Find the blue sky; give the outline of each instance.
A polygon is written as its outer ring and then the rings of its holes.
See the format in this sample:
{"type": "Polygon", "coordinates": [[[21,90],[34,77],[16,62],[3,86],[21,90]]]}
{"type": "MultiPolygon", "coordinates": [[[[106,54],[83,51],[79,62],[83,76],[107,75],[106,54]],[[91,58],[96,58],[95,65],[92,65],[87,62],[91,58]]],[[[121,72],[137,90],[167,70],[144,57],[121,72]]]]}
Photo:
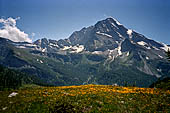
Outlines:
{"type": "Polygon", "coordinates": [[[84,27],[88,27],[88,26],[93,25],[98,21],[106,18],[110,16],[114,17],[122,24],[128,28],[132,29],[144,35],[157,41],[163,42],[170,45],[170,0],[0,0],[0,14],[1,18],[6,18],[10,17],[14,18],[21,17],[17,22],[17,27],[22,31],[23,31],[31,36],[32,33],[35,33],[33,40],[44,37],[52,39],[56,39],[67,38],[71,35],[72,32],[77,31],[84,27]]]}

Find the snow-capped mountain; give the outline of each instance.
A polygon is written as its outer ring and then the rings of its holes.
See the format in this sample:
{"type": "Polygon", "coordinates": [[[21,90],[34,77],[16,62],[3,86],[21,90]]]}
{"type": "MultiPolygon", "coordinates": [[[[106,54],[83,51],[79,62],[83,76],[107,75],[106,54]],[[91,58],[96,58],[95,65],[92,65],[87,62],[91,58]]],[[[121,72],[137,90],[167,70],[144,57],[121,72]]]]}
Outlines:
{"type": "MultiPolygon", "coordinates": [[[[148,38],[141,34],[133,30],[127,28],[123,26],[120,22],[113,18],[108,18],[98,22],[95,25],[73,32],[69,38],[65,39],[56,40],[52,40],[44,38],[31,43],[22,42],[18,43],[7,40],[5,41],[1,38],[0,43],[7,43],[15,47],[14,54],[15,58],[22,60],[24,65],[17,67],[18,68],[32,74],[27,68],[27,67],[31,68],[36,75],[48,80],[50,84],[51,83],[56,85],[60,84],[81,84],[85,83],[88,79],[88,83],[109,84],[117,83],[123,85],[125,81],[131,84],[135,83],[139,86],[147,86],[158,78],[170,75],[170,65],[166,59],[165,51],[167,51],[170,47],[167,45],[153,40],[148,38]],[[25,54],[29,54],[32,59],[26,58],[25,54]],[[47,68],[49,73],[46,73],[43,67],[47,68]],[[23,50],[27,53],[23,53],[17,51],[22,51],[23,50]],[[45,77],[43,77],[43,73],[45,73],[45,77]]],[[[16,66],[11,66],[8,62],[4,61],[0,64],[4,64],[10,67],[14,67],[16,66]]],[[[8,56],[4,56],[1,54],[2,58],[7,58],[8,56]]],[[[5,46],[1,46],[2,49],[5,46]]]]}
{"type": "Polygon", "coordinates": [[[118,50],[118,47],[121,48],[123,42],[127,40],[129,40],[131,44],[137,45],[147,49],[153,49],[158,51],[162,51],[163,50],[167,51],[170,47],[165,44],[158,42],[155,41],[151,39],[146,38],[144,35],[138,33],[133,30],[129,29],[126,28],[115,19],[113,18],[108,18],[106,19],[98,22],[93,26],[89,26],[91,27],[84,28],[79,31],[75,31],[68,39],[60,39],[59,41],[53,40],[47,40],[46,38],[40,39],[34,42],[33,44],[37,45],[38,48],[45,49],[56,49],[56,51],[63,50],[74,50],[81,49],[77,51],[79,52],[86,51],[94,52],[97,51],[103,51],[101,52],[108,51],[112,51],[116,49],[118,50]]]}

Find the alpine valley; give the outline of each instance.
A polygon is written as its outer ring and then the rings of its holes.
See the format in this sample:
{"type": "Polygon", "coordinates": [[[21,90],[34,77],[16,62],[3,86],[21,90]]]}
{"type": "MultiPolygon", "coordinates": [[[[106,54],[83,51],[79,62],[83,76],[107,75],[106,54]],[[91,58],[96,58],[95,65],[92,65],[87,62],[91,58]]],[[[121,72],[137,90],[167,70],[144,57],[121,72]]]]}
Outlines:
{"type": "Polygon", "coordinates": [[[0,64],[6,67],[20,71],[36,77],[43,81],[46,84],[59,86],[64,85],[71,85],[94,84],[99,84],[110,85],[114,84],[123,85],[135,85],[141,87],[147,87],[160,78],[170,77],[170,64],[166,58],[165,50],[166,52],[170,46],[153,40],[148,38],[141,34],[133,30],[127,28],[121,24],[115,19],[110,17],[104,20],[97,22],[95,25],[73,32],[70,37],[66,39],[54,40],[44,38],[37,40],[33,43],[23,42],[14,42],[3,37],[0,38],[0,64]]]}

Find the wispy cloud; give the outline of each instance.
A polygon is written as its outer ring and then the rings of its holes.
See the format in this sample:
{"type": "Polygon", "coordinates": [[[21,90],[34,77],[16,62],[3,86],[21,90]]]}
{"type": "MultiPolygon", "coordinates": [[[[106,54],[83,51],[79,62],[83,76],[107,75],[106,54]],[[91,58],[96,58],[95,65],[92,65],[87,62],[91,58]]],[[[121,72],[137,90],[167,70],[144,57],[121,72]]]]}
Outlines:
{"type": "Polygon", "coordinates": [[[20,18],[20,17],[15,18],[15,19],[10,17],[6,19],[0,18],[0,22],[2,25],[2,27],[0,29],[0,37],[6,38],[11,40],[15,42],[32,42],[32,40],[28,37],[28,33],[27,35],[24,31],[21,31],[18,27],[17,29],[16,23],[17,25],[17,20],[21,19],[20,18]]]}

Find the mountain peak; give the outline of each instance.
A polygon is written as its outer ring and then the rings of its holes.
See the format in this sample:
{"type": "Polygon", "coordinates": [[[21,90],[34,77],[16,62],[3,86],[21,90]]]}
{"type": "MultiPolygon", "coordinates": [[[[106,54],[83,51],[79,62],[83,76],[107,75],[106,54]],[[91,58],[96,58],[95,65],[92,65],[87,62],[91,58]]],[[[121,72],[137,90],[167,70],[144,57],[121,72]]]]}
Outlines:
{"type": "Polygon", "coordinates": [[[107,24],[115,24],[115,26],[119,25],[123,25],[121,24],[119,24],[121,23],[114,18],[110,17],[109,17],[105,19],[97,22],[98,25],[98,23],[107,24]]]}
{"type": "Polygon", "coordinates": [[[113,17],[109,17],[104,20],[113,21],[118,25],[122,25],[118,20],[113,17]]]}
{"type": "Polygon", "coordinates": [[[125,34],[126,33],[128,29],[126,28],[121,24],[120,23],[119,21],[112,17],[109,17],[105,19],[97,22],[95,25],[95,27],[98,31],[105,32],[115,31],[122,32],[122,30],[125,34]]]}

